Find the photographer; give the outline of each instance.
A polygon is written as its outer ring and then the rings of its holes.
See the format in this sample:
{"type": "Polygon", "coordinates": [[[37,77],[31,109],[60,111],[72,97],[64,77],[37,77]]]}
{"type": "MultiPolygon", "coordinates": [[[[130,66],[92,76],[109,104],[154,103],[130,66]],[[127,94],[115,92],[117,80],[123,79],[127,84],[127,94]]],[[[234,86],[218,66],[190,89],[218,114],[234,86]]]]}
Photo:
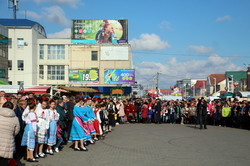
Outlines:
{"type": "Polygon", "coordinates": [[[200,128],[201,129],[203,129],[202,125],[204,125],[204,129],[207,129],[206,125],[207,113],[207,104],[203,97],[199,100],[199,101],[197,105],[197,117],[199,118],[200,128]]]}

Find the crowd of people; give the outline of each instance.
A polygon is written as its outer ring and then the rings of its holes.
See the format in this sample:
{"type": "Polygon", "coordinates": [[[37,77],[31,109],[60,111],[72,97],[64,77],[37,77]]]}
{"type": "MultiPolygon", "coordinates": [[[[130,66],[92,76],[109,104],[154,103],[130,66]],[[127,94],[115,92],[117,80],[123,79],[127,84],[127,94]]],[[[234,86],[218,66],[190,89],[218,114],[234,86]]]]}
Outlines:
{"type": "Polygon", "coordinates": [[[11,158],[19,159],[23,157],[29,162],[38,162],[39,158],[44,158],[55,153],[60,152],[65,144],[72,142],[71,148],[75,151],[88,151],[88,145],[105,138],[106,134],[113,131],[112,128],[119,124],[130,123],[154,123],[159,124],[163,123],[178,124],[199,124],[200,129],[207,129],[207,124],[221,126],[250,129],[250,103],[246,101],[232,101],[222,100],[208,101],[203,98],[190,100],[172,100],[168,101],[157,99],[111,99],[107,98],[99,99],[94,99],[72,96],[63,96],[61,97],[55,96],[51,98],[47,96],[36,96],[32,93],[12,95],[7,96],[3,90],[0,94],[0,165],[7,165],[11,158]]]}

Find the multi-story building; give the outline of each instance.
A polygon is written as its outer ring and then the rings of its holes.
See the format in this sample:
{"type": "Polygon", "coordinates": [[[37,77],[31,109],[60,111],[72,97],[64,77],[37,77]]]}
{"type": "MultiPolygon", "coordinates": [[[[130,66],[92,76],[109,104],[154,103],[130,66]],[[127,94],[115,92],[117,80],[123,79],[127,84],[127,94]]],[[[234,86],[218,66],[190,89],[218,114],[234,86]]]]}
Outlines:
{"type": "Polygon", "coordinates": [[[219,96],[221,91],[225,91],[226,85],[226,79],[225,74],[211,74],[207,77],[206,86],[206,92],[208,96],[214,94],[217,96],[219,96]],[[219,92],[216,94],[214,93],[219,92]]]}
{"type": "Polygon", "coordinates": [[[241,87],[241,83],[240,83],[242,79],[246,79],[247,77],[247,72],[245,71],[227,71],[225,72],[226,80],[226,90],[229,92],[237,92],[241,90],[240,85],[241,87]]]}
{"type": "Polygon", "coordinates": [[[8,65],[8,29],[0,25],[0,80],[4,82],[2,83],[7,83],[8,81],[8,69],[7,71],[8,65]]]}
{"type": "MultiPolygon", "coordinates": [[[[38,39],[38,43],[39,50],[37,50],[38,60],[37,71],[39,71],[39,75],[37,75],[37,85],[45,85],[54,86],[58,85],[75,86],[89,87],[97,89],[101,92],[110,92],[110,88],[117,86],[112,84],[107,84],[103,81],[105,76],[104,74],[106,69],[132,69],[131,49],[129,44],[111,44],[107,45],[103,44],[77,44],[71,43],[71,39],[38,39]],[[79,80],[74,82],[70,80],[70,76],[69,74],[70,70],[92,70],[97,70],[98,80],[90,82],[82,80],[80,82],[79,80]]],[[[126,92],[131,92],[131,87],[126,85],[122,87],[124,87],[126,92]]]]}
{"type": "Polygon", "coordinates": [[[195,88],[195,84],[196,84],[198,80],[203,81],[205,80],[203,79],[181,79],[183,80],[178,80],[176,84],[176,88],[177,87],[181,90],[183,91],[184,96],[196,96],[196,92],[197,93],[195,88]]]}
{"type": "Polygon", "coordinates": [[[8,80],[10,84],[15,85],[37,85],[37,49],[38,51],[37,44],[37,39],[46,38],[46,34],[44,28],[38,23],[30,20],[24,19],[0,19],[0,24],[7,28],[8,30],[9,45],[8,48],[8,80]]]}
{"type": "Polygon", "coordinates": [[[70,38],[66,39],[47,39],[44,28],[39,23],[24,19],[0,19],[0,24],[1,24],[8,29],[9,41],[8,52],[9,50],[8,66],[9,82],[13,85],[41,85],[56,86],[60,85],[88,87],[98,89],[99,92],[110,93],[111,89],[120,84],[123,84],[124,93],[131,93],[131,83],[135,82],[134,80],[134,71],[130,71],[123,73],[122,83],[114,80],[122,76],[114,75],[115,72],[123,72],[120,70],[131,70],[132,66],[131,49],[129,44],[124,43],[120,44],[116,43],[103,44],[79,43],[74,43],[70,38]],[[131,72],[133,74],[127,75],[131,72]]]}

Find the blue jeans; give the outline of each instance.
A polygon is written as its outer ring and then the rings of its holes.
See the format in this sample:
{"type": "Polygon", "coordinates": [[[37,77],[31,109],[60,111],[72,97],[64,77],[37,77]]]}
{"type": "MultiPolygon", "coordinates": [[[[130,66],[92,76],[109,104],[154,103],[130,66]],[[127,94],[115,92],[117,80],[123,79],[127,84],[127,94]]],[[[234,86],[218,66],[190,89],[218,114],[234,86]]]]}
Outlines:
{"type": "Polygon", "coordinates": [[[175,124],[176,122],[176,114],[173,112],[174,113],[170,114],[170,123],[174,124],[173,123],[175,124]]]}
{"type": "Polygon", "coordinates": [[[57,142],[55,146],[55,148],[59,148],[59,147],[63,141],[63,138],[61,137],[57,137],[57,142]]]}

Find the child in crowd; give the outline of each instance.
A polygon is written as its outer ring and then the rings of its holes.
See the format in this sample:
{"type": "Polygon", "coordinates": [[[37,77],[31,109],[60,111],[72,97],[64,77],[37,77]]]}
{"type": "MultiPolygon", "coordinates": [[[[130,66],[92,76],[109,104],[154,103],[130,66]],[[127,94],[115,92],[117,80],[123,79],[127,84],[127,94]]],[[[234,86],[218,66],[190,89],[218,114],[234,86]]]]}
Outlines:
{"type": "Polygon", "coordinates": [[[62,134],[63,134],[63,130],[61,128],[59,124],[57,124],[57,129],[56,133],[57,137],[57,142],[55,146],[55,152],[57,152],[58,153],[60,148],[62,147],[60,147],[63,141],[62,134]]]}
{"type": "Polygon", "coordinates": [[[41,101],[41,102],[37,107],[35,111],[37,115],[38,119],[37,128],[38,128],[37,133],[37,140],[35,156],[37,158],[39,157],[44,158],[45,156],[45,154],[43,152],[43,146],[46,142],[46,135],[49,128],[49,113],[47,108],[48,102],[44,100],[45,101],[41,101]]]}
{"type": "Polygon", "coordinates": [[[25,119],[26,125],[22,140],[21,145],[22,146],[27,146],[27,161],[30,162],[39,162],[34,158],[33,154],[35,146],[35,138],[37,131],[37,123],[38,119],[36,114],[35,111],[36,105],[37,104],[33,103],[29,105],[29,113],[28,113],[26,118],[25,119]]]}
{"type": "Polygon", "coordinates": [[[101,106],[97,105],[96,104],[94,112],[96,117],[96,118],[93,123],[94,127],[96,131],[96,133],[94,137],[94,140],[97,141],[98,141],[97,135],[99,137],[102,135],[101,126],[100,127],[101,121],[99,111],[100,111],[100,107],[101,106]]]}
{"type": "Polygon", "coordinates": [[[53,101],[50,101],[49,116],[49,121],[50,121],[49,125],[47,145],[48,145],[46,152],[47,153],[51,155],[53,155],[52,145],[53,147],[56,143],[56,136],[57,122],[59,119],[59,115],[56,110],[56,105],[55,101],[51,100],[53,101]]]}

